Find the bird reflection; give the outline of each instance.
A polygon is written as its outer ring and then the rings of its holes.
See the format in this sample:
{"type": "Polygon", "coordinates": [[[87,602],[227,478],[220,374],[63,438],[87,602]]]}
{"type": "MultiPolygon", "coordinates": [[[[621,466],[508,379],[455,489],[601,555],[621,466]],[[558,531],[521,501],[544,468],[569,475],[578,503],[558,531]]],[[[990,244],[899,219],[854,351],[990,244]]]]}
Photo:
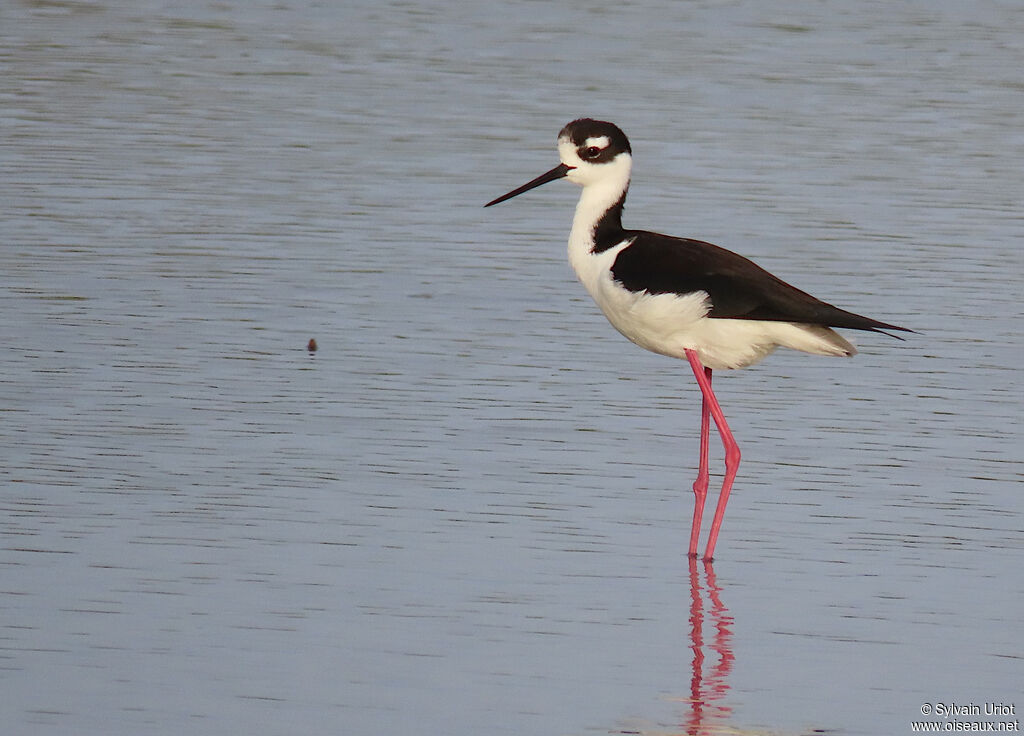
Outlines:
{"type": "Polygon", "coordinates": [[[728,691],[727,679],[732,669],[734,658],[732,650],[732,629],[733,620],[721,598],[721,589],[717,582],[712,563],[708,561],[701,562],[694,557],[689,558],[689,575],[691,592],[690,621],[691,648],[693,652],[691,688],[689,700],[690,713],[683,725],[683,733],[689,736],[707,736],[722,732],[717,729],[732,711],[722,703],[728,691]],[[701,584],[701,566],[704,574],[704,585],[701,584]],[[710,628],[705,631],[705,616],[710,628]]]}

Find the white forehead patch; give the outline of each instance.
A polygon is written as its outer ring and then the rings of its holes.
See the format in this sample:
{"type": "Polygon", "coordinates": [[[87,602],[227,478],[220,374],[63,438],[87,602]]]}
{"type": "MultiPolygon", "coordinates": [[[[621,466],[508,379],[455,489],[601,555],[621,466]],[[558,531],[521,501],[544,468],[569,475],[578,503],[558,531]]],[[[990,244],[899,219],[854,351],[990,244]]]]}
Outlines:
{"type": "Polygon", "coordinates": [[[584,145],[587,147],[596,147],[600,149],[605,149],[610,143],[610,139],[606,136],[587,137],[584,145]]]}

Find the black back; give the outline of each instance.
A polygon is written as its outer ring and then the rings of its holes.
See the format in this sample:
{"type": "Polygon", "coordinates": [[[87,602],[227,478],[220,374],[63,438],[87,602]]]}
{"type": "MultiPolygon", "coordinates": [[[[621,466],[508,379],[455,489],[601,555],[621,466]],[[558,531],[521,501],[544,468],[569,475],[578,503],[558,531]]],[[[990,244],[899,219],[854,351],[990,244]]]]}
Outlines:
{"type": "Polygon", "coordinates": [[[865,330],[905,330],[899,327],[842,310],[788,284],[740,255],[706,242],[672,237],[644,231],[626,231],[623,236],[636,239],[617,256],[612,268],[614,279],[631,291],[646,291],[652,294],[672,293],[685,294],[700,291],[708,293],[712,305],[708,317],[780,321],[865,330]]]}

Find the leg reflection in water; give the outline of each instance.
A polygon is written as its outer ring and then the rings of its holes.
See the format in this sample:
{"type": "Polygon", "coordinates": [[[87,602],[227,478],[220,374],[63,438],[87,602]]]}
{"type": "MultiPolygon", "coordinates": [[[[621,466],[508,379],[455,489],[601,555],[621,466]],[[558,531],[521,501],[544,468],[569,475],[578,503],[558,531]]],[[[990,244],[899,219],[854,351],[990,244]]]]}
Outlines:
{"type": "Polygon", "coordinates": [[[732,630],[733,619],[721,599],[721,589],[717,583],[711,561],[700,562],[694,557],[689,557],[689,574],[691,589],[690,623],[691,627],[691,646],[693,653],[689,716],[683,725],[687,736],[702,736],[722,732],[714,728],[730,715],[730,709],[721,703],[728,691],[727,679],[733,665],[732,630]],[[710,624],[709,640],[705,641],[705,610],[710,624]],[[705,586],[701,585],[700,567],[703,568],[705,586]]]}

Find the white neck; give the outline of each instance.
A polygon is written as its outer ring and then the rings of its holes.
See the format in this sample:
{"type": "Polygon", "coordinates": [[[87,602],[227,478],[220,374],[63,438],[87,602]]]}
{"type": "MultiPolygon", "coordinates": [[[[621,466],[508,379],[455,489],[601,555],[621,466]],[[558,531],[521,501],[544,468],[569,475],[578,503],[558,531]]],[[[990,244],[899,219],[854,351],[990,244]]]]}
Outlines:
{"type": "Polygon", "coordinates": [[[591,254],[594,244],[594,231],[597,224],[607,211],[615,205],[624,195],[628,188],[630,181],[631,159],[629,154],[621,153],[614,161],[601,165],[597,172],[586,172],[582,175],[574,177],[575,170],[567,178],[583,185],[583,190],[576,208],[569,240],[569,258],[575,270],[580,273],[579,262],[591,254]],[[599,177],[592,175],[599,172],[599,177]]]}

